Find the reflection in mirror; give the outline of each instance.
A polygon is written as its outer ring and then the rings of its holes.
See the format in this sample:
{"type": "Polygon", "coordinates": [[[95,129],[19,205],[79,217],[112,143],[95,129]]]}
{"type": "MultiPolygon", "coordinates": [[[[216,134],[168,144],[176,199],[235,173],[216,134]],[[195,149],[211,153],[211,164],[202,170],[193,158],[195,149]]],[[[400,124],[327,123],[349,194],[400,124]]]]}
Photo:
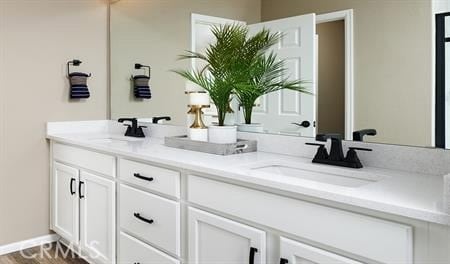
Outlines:
{"type": "MultiPolygon", "coordinates": [[[[282,60],[290,78],[308,81],[308,87],[315,95],[308,95],[289,90],[282,90],[260,97],[256,102],[251,116],[253,127],[240,127],[245,130],[312,137],[319,133],[339,133],[351,141],[355,132],[363,141],[407,145],[449,147],[450,133],[448,128],[449,106],[449,88],[445,73],[446,60],[435,58],[434,50],[443,54],[448,45],[445,30],[441,45],[432,36],[441,36],[434,27],[434,13],[449,11],[447,6],[436,8],[433,1],[305,0],[218,0],[212,1],[190,0],[120,0],[111,4],[111,107],[112,118],[134,116],[143,119],[149,119],[155,116],[170,116],[172,124],[187,125],[188,97],[184,91],[197,88],[171,70],[203,66],[199,61],[177,60],[178,56],[187,50],[203,52],[207,46],[215,41],[211,31],[213,25],[232,23],[246,24],[251,34],[265,27],[272,32],[283,32],[283,38],[270,49],[282,60]],[[134,69],[136,63],[151,66],[151,74],[148,85],[151,93],[151,99],[135,97],[136,85],[131,76],[143,74],[142,70],[134,69]],[[358,133],[367,129],[375,129],[376,133],[358,133]]],[[[237,125],[245,122],[243,112],[237,101],[233,99],[234,121],[237,125]]],[[[213,106],[205,110],[205,123],[209,124],[217,121],[217,112],[213,106]]]]}

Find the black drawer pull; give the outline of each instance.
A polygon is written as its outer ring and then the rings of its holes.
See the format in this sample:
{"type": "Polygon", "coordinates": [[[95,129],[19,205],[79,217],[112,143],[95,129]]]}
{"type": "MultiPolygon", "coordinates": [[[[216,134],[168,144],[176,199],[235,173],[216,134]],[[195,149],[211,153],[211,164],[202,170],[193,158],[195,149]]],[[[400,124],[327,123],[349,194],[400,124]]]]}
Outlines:
{"type": "Polygon", "coordinates": [[[148,177],[142,176],[142,175],[138,173],[134,173],[134,177],[144,180],[148,181],[152,181],[154,180],[153,177],[148,177]]]}
{"type": "Polygon", "coordinates": [[[70,185],[70,192],[72,196],[73,194],[74,196],[75,192],[73,189],[74,186],[72,185],[75,183],[76,179],[75,178],[71,178],[70,185]]]}
{"type": "Polygon", "coordinates": [[[251,247],[250,250],[249,260],[249,264],[254,264],[254,261],[255,255],[258,251],[258,249],[253,247],[251,247]]]}
{"type": "Polygon", "coordinates": [[[82,182],[81,180],[79,183],[79,199],[81,199],[85,197],[82,193],[82,187],[84,184],[83,180],[82,182]]]}
{"type": "Polygon", "coordinates": [[[287,264],[289,262],[288,259],[282,258],[280,260],[280,264],[287,264]]]}
{"type": "Polygon", "coordinates": [[[134,216],[138,219],[149,224],[151,224],[155,221],[152,219],[148,219],[144,217],[143,217],[138,213],[134,213],[134,216]]]}

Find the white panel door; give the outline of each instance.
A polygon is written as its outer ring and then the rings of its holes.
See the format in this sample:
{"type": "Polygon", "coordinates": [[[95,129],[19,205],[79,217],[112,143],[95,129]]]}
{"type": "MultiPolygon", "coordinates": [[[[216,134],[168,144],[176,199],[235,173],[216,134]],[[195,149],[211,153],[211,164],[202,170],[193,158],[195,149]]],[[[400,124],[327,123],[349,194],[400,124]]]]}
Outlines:
{"type": "MultiPolygon", "coordinates": [[[[203,53],[209,45],[215,41],[215,38],[211,30],[215,26],[227,24],[232,24],[236,23],[245,25],[245,22],[224,18],[204,15],[198,14],[191,14],[191,51],[203,53]]],[[[192,68],[196,68],[201,69],[204,65],[199,60],[192,59],[192,68]]]]}
{"type": "Polygon", "coordinates": [[[189,208],[188,213],[188,217],[189,257],[190,263],[201,264],[242,264],[247,263],[262,264],[266,264],[266,239],[265,232],[255,228],[193,208],[189,208]]]}
{"type": "Polygon", "coordinates": [[[362,264],[362,263],[318,248],[314,247],[295,241],[285,238],[281,237],[280,242],[280,264],[345,264],[362,264]]]}
{"type": "MultiPolygon", "coordinates": [[[[196,14],[191,14],[191,51],[203,53],[209,45],[215,41],[215,38],[211,30],[215,26],[226,24],[236,24],[234,23],[245,25],[247,22],[240,21],[224,18],[204,15],[196,14]]],[[[218,122],[217,114],[217,110],[214,105],[211,104],[211,108],[207,108],[203,109],[204,115],[204,121],[207,126],[214,122],[218,122]]],[[[198,60],[192,59],[191,63],[192,69],[200,69],[205,66],[204,62],[198,60]]],[[[233,120],[227,121],[230,123],[234,123],[236,118],[237,117],[232,117],[233,120]]],[[[190,126],[192,122],[188,117],[188,125],[190,126]]],[[[195,90],[203,90],[200,86],[195,90]]],[[[237,106],[236,100],[234,100],[233,104],[237,106]]]]}
{"type": "MultiPolygon", "coordinates": [[[[308,14],[306,15],[292,17],[255,24],[249,25],[250,32],[257,32],[265,28],[275,32],[279,32],[284,35],[279,42],[271,50],[276,54],[278,58],[285,61],[285,67],[287,68],[288,78],[295,80],[300,79],[308,82],[307,86],[312,93],[316,94],[316,69],[317,65],[316,52],[316,40],[315,42],[316,29],[315,14],[308,14]]],[[[252,123],[262,123],[265,131],[275,133],[282,133],[299,135],[304,136],[315,136],[315,129],[314,125],[316,109],[315,96],[287,90],[283,90],[261,97],[259,106],[255,107],[252,118],[252,123]],[[307,127],[298,126],[291,123],[301,123],[306,120],[311,124],[307,127]]],[[[239,116],[241,124],[243,116],[241,112],[239,116]]]]}
{"type": "Polygon", "coordinates": [[[103,263],[108,264],[115,263],[115,183],[103,177],[82,171],[80,174],[80,185],[79,192],[80,202],[80,245],[89,255],[99,263],[103,263]]]}
{"type": "Polygon", "coordinates": [[[71,243],[78,244],[79,234],[79,202],[77,194],[77,185],[79,177],[79,172],[77,169],[55,162],[53,170],[52,192],[53,208],[53,230],[71,243]]]}

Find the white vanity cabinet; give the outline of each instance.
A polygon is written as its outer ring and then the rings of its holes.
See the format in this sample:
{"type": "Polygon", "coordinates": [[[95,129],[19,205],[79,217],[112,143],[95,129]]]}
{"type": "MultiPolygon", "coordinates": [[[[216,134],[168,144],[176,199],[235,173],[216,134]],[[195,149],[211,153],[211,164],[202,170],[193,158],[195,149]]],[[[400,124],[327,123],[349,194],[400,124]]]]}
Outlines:
{"type": "Polygon", "coordinates": [[[173,264],[247,263],[254,264],[278,263],[283,264],[300,264],[311,263],[324,264],[395,263],[402,264],[425,263],[450,263],[450,227],[368,210],[338,208],[330,203],[316,203],[273,190],[269,190],[208,174],[193,171],[180,167],[162,165],[117,154],[106,154],[91,150],[52,142],[52,218],[51,228],[68,242],[82,249],[90,258],[91,263],[106,264],[162,263],[173,264]]]}
{"type": "Polygon", "coordinates": [[[190,263],[197,264],[222,263],[235,263],[266,264],[266,235],[264,231],[203,211],[193,208],[189,208],[188,213],[188,235],[189,243],[188,243],[190,263]]]}
{"type": "Polygon", "coordinates": [[[80,176],[80,181],[81,185],[80,192],[80,222],[80,246],[91,256],[92,256],[101,263],[113,263],[115,258],[115,185],[114,181],[109,180],[91,173],[81,171],[80,176]]]}
{"type": "Polygon", "coordinates": [[[115,199],[116,193],[114,180],[109,179],[107,175],[102,175],[101,172],[113,172],[115,165],[114,158],[106,155],[54,143],[53,150],[53,166],[51,196],[52,205],[51,216],[51,228],[64,239],[66,243],[79,249],[90,259],[94,259],[96,263],[107,264],[115,263],[115,222],[116,218],[115,209],[115,199]],[[94,160],[89,161],[86,157],[100,157],[104,160],[111,161],[106,168],[94,160]],[[81,154],[81,162],[77,164],[77,156],[81,154]],[[75,153],[71,150],[75,149],[75,153]]]}
{"type": "Polygon", "coordinates": [[[77,188],[79,181],[79,170],[56,162],[53,165],[53,185],[52,192],[53,230],[69,241],[78,244],[79,238],[79,200],[77,188]]]}
{"type": "Polygon", "coordinates": [[[351,259],[320,249],[306,244],[282,237],[280,239],[280,264],[296,264],[313,263],[324,264],[328,263],[339,264],[362,264],[362,262],[355,261],[351,259]]]}
{"type": "Polygon", "coordinates": [[[180,263],[181,253],[181,206],[179,201],[180,195],[180,172],[152,165],[123,158],[118,158],[118,180],[119,178],[118,217],[119,223],[118,230],[120,238],[118,248],[118,260],[120,264],[137,263],[169,263],[173,264],[180,263]]]}

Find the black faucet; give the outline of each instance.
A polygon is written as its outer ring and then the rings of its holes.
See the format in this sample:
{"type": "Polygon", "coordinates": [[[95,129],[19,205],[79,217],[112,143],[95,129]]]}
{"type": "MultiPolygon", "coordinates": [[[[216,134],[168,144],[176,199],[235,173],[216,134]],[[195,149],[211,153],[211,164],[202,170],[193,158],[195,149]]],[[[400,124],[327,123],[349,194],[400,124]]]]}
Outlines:
{"type": "Polygon", "coordinates": [[[370,136],[374,136],[378,134],[377,133],[376,129],[361,129],[363,130],[354,131],[353,134],[353,141],[363,141],[363,137],[366,135],[370,136]]]}
{"type": "Polygon", "coordinates": [[[153,117],[152,119],[152,123],[155,124],[159,124],[157,123],[161,120],[170,121],[171,119],[171,117],[169,116],[162,116],[158,117],[153,117]]]}
{"type": "Polygon", "coordinates": [[[313,163],[317,163],[326,164],[344,167],[355,168],[362,168],[363,166],[357,155],[356,150],[367,151],[373,151],[367,148],[351,147],[349,149],[346,156],[344,158],[342,143],[342,136],[339,134],[317,134],[315,140],[325,142],[329,139],[331,139],[331,147],[330,154],[328,154],[325,144],[315,143],[305,143],[308,145],[320,146],[319,147],[316,154],[312,161],[313,163]]]}
{"type": "Polygon", "coordinates": [[[146,128],[146,126],[138,126],[138,120],[135,118],[120,118],[119,117],[118,122],[122,123],[126,121],[132,122],[131,123],[131,125],[127,124],[124,125],[127,126],[127,129],[125,133],[125,136],[134,137],[144,138],[145,136],[144,131],[143,133],[143,128],[146,128]]]}

